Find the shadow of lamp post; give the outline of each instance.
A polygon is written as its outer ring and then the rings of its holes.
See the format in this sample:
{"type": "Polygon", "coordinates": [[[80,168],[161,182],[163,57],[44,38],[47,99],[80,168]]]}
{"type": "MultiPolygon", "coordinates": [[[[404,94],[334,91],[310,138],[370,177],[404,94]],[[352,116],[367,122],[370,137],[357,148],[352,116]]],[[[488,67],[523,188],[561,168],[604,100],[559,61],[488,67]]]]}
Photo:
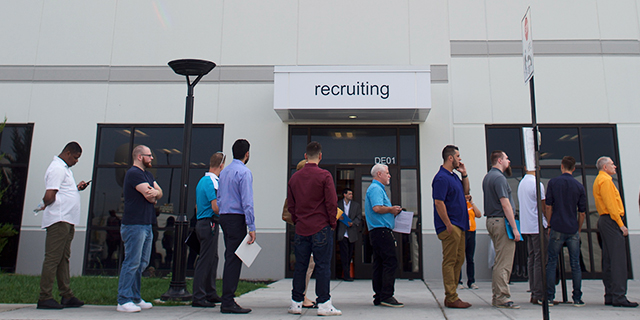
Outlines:
{"type": "Polygon", "coordinates": [[[198,82],[217,65],[210,61],[191,59],[181,59],[172,61],[168,63],[175,73],[186,77],[188,88],[186,100],[185,121],[183,133],[183,153],[181,173],[180,200],[177,218],[175,222],[175,228],[176,232],[174,240],[174,259],[172,267],[172,277],[169,290],[161,296],[161,300],[177,300],[186,301],[191,300],[192,296],[186,289],[185,273],[186,269],[186,246],[184,242],[187,234],[189,224],[187,216],[187,207],[189,175],[190,153],[193,116],[193,89],[198,82]],[[190,76],[196,76],[196,80],[190,81],[190,76]]]}

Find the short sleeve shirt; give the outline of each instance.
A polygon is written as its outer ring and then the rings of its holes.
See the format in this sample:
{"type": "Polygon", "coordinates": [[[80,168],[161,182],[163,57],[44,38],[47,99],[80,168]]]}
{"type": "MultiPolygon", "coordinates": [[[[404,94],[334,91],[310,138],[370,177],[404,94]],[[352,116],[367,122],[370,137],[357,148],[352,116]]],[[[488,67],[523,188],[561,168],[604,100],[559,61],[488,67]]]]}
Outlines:
{"type": "MultiPolygon", "coordinates": [[[[539,232],[538,223],[537,196],[535,188],[536,180],[535,176],[527,173],[520,182],[518,186],[519,212],[521,231],[522,234],[538,234],[539,232]]],[[[540,182],[540,190],[541,200],[545,200],[545,194],[544,185],[540,182]]],[[[547,221],[543,214],[543,226],[547,228],[547,221]]]]}
{"type": "Polygon", "coordinates": [[[77,225],[80,221],[80,195],[72,172],[64,160],[55,155],[45,174],[45,186],[46,190],[57,190],[55,197],[55,201],[46,207],[43,214],[42,224],[42,228],[46,228],[58,222],[64,221],[73,225],[77,225]]]}
{"type": "Polygon", "coordinates": [[[438,212],[435,204],[435,200],[439,200],[444,202],[448,216],[452,224],[464,230],[469,229],[469,220],[462,182],[458,176],[454,173],[449,171],[442,166],[432,181],[432,196],[434,200],[434,223],[437,234],[447,229],[438,212]]]}
{"type": "Polygon", "coordinates": [[[213,173],[207,172],[200,180],[196,187],[196,195],[197,215],[197,219],[210,218],[214,216],[219,216],[213,211],[211,202],[217,199],[218,177],[213,173]]]}
{"type": "Polygon", "coordinates": [[[154,204],[147,201],[145,197],[136,189],[136,185],[147,182],[150,186],[154,186],[154,178],[152,174],[133,165],[126,173],[123,186],[124,200],[124,212],[122,220],[122,225],[153,225],[157,224],[154,204]]]}
{"type": "Polygon", "coordinates": [[[380,214],[373,211],[373,206],[392,206],[384,187],[379,181],[373,180],[366,193],[365,204],[365,213],[368,230],[371,230],[375,228],[386,228],[393,229],[395,226],[395,216],[391,213],[380,214]]]}
{"type": "Polygon", "coordinates": [[[485,217],[506,217],[500,201],[501,198],[508,198],[514,212],[515,214],[515,209],[510,187],[504,174],[502,171],[496,168],[492,167],[490,171],[485,176],[483,180],[484,205],[485,217]]]}

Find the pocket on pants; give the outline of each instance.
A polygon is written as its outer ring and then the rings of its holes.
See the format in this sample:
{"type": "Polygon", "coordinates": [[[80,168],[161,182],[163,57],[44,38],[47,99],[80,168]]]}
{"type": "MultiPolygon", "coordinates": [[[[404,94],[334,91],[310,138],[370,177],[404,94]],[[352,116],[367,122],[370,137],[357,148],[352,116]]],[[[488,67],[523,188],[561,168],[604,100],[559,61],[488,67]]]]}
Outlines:
{"type": "Polygon", "coordinates": [[[326,245],[328,240],[328,232],[329,228],[325,227],[320,231],[313,235],[312,241],[313,241],[314,246],[321,247],[326,245]]]}

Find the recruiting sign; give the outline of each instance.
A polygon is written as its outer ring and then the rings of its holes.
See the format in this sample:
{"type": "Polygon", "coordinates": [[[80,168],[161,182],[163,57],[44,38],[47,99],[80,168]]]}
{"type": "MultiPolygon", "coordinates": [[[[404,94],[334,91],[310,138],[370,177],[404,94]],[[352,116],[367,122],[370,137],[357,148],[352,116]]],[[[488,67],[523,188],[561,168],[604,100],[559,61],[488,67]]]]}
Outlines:
{"type": "Polygon", "coordinates": [[[522,20],[522,43],[523,47],[524,69],[524,75],[525,83],[527,83],[533,75],[534,71],[533,58],[533,47],[531,22],[530,11],[530,6],[527,10],[525,15],[522,20]]]}

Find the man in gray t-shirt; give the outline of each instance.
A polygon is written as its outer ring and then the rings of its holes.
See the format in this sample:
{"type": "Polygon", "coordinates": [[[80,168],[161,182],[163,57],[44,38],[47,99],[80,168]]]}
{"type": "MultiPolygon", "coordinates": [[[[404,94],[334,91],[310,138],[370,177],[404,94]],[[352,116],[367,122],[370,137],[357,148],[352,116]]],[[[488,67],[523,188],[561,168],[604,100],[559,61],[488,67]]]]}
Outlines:
{"type": "Polygon", "coordinates": [[[510,291],[508,285],[512,267],[515,251],[515,241],[520,241],[520,236],[515,223],[513,199],[511,193],[511,189],[507,181],[506,177],[511,175],[510,161],[507,155],[502,150],[492,151],[491,158],[492,167],[483,180],[484,203],[484,207],[486,219],[486,227],[494,246],[496,255],[492,273],[492,305],[501,308],[507,308],[516,309],[520,307],[510,300],[510,291]],[[509,239],[506,230],[505,218],[513,229],[514,236],[514,240],[509,239]]]}

